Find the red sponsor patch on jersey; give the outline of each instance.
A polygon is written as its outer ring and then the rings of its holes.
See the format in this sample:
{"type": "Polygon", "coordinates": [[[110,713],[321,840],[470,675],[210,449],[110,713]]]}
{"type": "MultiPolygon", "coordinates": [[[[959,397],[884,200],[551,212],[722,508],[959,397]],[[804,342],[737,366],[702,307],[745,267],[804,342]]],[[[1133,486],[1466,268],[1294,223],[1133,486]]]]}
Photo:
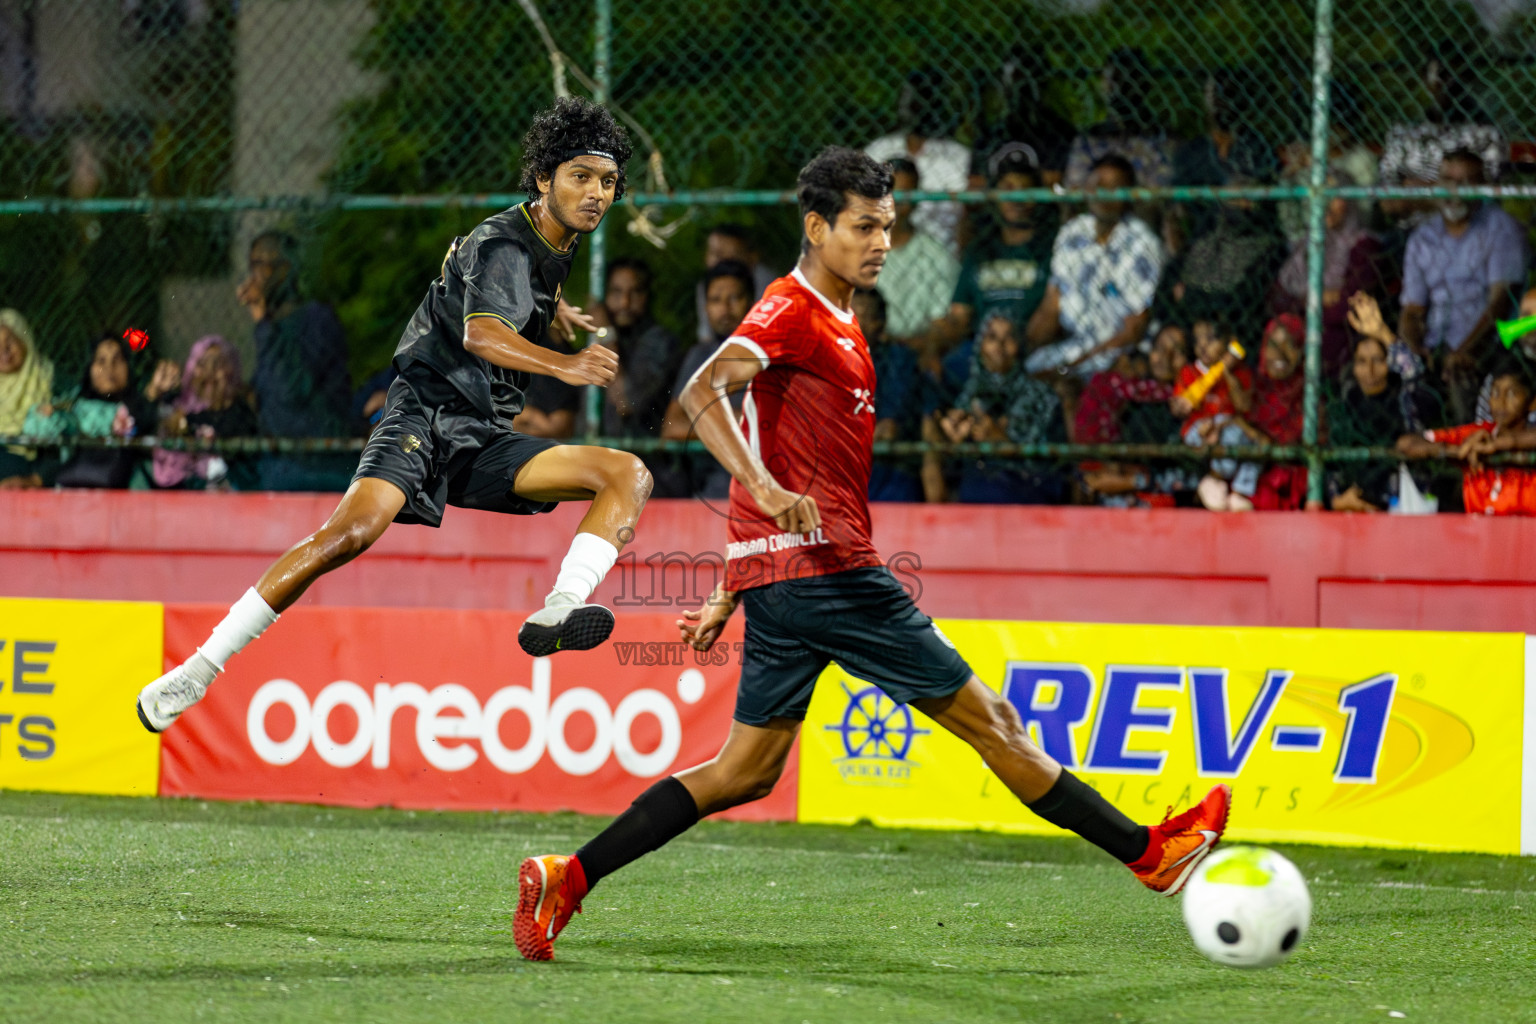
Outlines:
{"type": "Polygon", "coordinates": [[[763,297],[752,309],[742,322],[759,328],[766,328],[780,315],[792,306],[793,302],[789,297],[781,295],[763,297]]]}

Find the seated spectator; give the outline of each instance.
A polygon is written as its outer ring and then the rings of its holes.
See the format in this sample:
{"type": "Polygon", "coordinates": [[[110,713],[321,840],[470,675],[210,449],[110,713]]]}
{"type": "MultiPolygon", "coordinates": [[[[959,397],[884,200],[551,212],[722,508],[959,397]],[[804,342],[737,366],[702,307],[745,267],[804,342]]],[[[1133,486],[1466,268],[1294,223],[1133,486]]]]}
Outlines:
{"type": "MultiPolygon", "coordinates": [[[[1129,213],[1129,204],[1123,201],[1092,200],[1088,212],[1069,221],[1055,239],[1049,284],[1042,301],[1029,322],[1028,337],[1033,347],[1025,364],[1031,374],[1055,370],[1085,378],[1114,364],[1120,351],[1139,343],[1146,332],[1164,261],[1164,248],[1153,230],[1129,213]]],[[[1124,158],[1112,155],[1098,160],[1088,180],[1094,190],[1134,187],[1136,175],[1124,158]]]]}
{"type": "Polygon", "coordinates": [[[644,261],[620,258],[608,264],[605,294],[602,306],[612,330],[604,342],[619,354],[618,373],[605,389],[601,431],[604,436],[629,438],[657,436],[667,407],[667,385],[672,381],[683,352],[677,338],[653,320],[650,311],[652,272],[644,261]]]}
{"type": "MultiPolygon", "coordinates": [[[[1379,165],[1378,153],[1361,140],[1356,129],[1365,119],[1355,90],[1350,84],[1335,78],[1330,81],[1329,147],[1326,178],[1333,185],[1371,186],[1378,183],[1379,165]]],[[[1312,144],[1309,131],[1301,131],[1280,148],[1281,167],[1278,183],[1285,186],[1306,186],[1310,184],[1311,155],[1312,144]]],[[[1303,198],[1278,202],[1278,218],[1287,243],[1292,245],[1308,236],[1308,204],[1303,198]]],[[[1309,81],[1296,98],[1299,107],[1310,107],[1311,85],[1309,81]]],[[[1363,200],[1358,203],[1362,219],[1370,221],[1371,203],[1363,200]]]]}
{"type": "MultiPolygon", "coordinates": [[[[1183,186],[1205,186],[1222,187],[1250,182],[1273,182],[1277,171],[1274,147],[1250,125],[1248,115],[1253,84],[1244,69],[1222,69],[1207,73],[1203,86],[1203,103],[1205,111],[1205,133],[1178,146],[1172,160],[1172,184],[1183,186]]],[[[1202,202],[1190,204],[1175,204],[1169,214],[1189,214],[1179,219],[1184,223],[1180,235],[1197,236],[1210,230],[1220,213],[1213,203],[1202,202]]]]}
{"type": "MultiPolygon", "coordinates": [[[[886,334],[887,305],[879,290],[860,291],[853,295],[853,310],[869,349],[876,373],[874,441],[912,441],[920,438],[921,405],[920,378],[916,357],[910,348],[890,342],[886,334]]],[[[898,461],[877,458],[873,464],[868,492],[870,501],[923,501],[920,479],[898,461]]]]}
{"type": "Polygon", "coordinates": [[[1285,256],[1272,205],[1245,199],[1229,199],[1219,203],[1204,232],[1194,237],[1180,255],[1170,262],[1162,277],[1158,300],[1160,316],[1180,322],[1222,318],[1243,340],[1258,337],[1264,324],[1266,300],[1285,256]]]}
{"type": "MultiPolygon", "coordinates": [[[[1079,442],[1090,436],[1109,441],[1155,444],[1179,443],[1181,425],[1168,406],[1181,372],[1189,360],[1188,333],[1179,325],[1166,325],[1157,333],[1143,360],[1131,360],[1126,368],[1138,387],[1127,402],[1121,403],[1112,428],[1107,430],[1103,419],[1091,411],[1084,417],[1083,406],[1102,403],[1102,399],[1089,400],[1094,384],[1085,391],[1076,420],[1079,442]],[[1171,396],[1160,401],[1150,399],[1156,394],[1171,396]]],[[[1174,507],[1179,500],[1192,494],[1200,478],[1182,465],[1137,466],[1122,463],[1088,464],[1083,467],[1082,480],[1087,496],[1095,503],[1111,507],[1174,507]]]]}
{"type": "MultiPolygon", "coordinates": [[[[670,392],[671,397],[660,431],[660,437],[670,440],[690,440],[695,438],[690,419],[677,398],[689,381],[731,335],[751,308],[753,284],[750,267],[735,261],[721,261],[705,274],[707,326],[712,340],[695,344],[685,353],[670,392]]],[[[726,499],[729,493],[730,475],[708,452],[693,453],[660,476],[653,467],[657,493],[667,496],[694,496],[715,500],[726,499]]],[[[738,390],[728,397],[733,409],[740,412],[744,391],[738,390]]]]}
{"type": "MultiPolygon", "coordinates": [[[[1358,334],[1347,373],[1327,412],[1329,442],[1338,446],[1389,447],[1405,434],[1421,435],[1430,425],[1439,423],[1439,402],[1419,384],[1423,364],[1386,328],[1375,299],[1362,292],[1353,299],[1350,324],[1358,334]]],[[[1399,486],[1398,464],[1362,461],[1338,463],[1330,468],[1327,482],[1328,506],[1335,511],[1385,512],[1397,499],[1399,486]]],[[[1413,473],[1418,490],[1430,491],[1429,474],[1422,470],[1413,473]]]]}
{"type": "MultiPolygon", "coordinates": [[[[1003,313],[992,313],[983,324],[971,374],[954,407],[938,418],[937,424],[947,441],[1008,442],[1023,444],[1063,442],[1068,438],[1061,403],[1053,389],[1029,376],[1020,357],[1016,325],[1003,313]]],[[[1040,461],[990,457],[967,458],[960,480],[957,497],[960,502],[1002,504],[1053,504],[1064,500],[1066,483],[1062,474],[1040,461]]]]}
{"type": "MultiPolygon", "coordinates": [[[[1493,324],[1513,309],[1512,290],[1524,284],[1528,265],[1528,250],[1522,227],[1498,205],[1467,199],[1441,200],[1438,213],[1414,230],[1407,245],[1398,334],[1422,357],[1440,367],[1454,415],[1464,421],[1473,417],[1483,373],[1478,370],[1479,360],[1491,355],[1495,346],[1493,324]]],[[[1449,185],[1483,184],[1483,163],[1476,154],[1459,149],[1447,155],[1441,165],[1442,182],[1449,185]]]]}
{"type": "MultiPolygon", "coordinates": [[[[1185,443],[1195,447],[1240,446],[1252,440],[1241,419],[1252,407],[1253,375],[1232,348],[1231,333],[1213,321],[1204,320],[1194,324],[1196,362],[1182,368],[1170,407],[1174,414],[1186,417],[1180,429],[1185,443]],[[1196,395],[1193,389],[1218,363],[1226,367],[1203,396],[1196,395]]],[[[1252,497],[1257,491],[1259,465],[1250,463],[1240,465],[1229,459],[1218,459],[1200,483],[1198,493],[1203,506],[1214,511],[1245,511],[1253,509],[1252,497]]]]}
{"type": "Polygon", "coordinates": [[[1494,515],[1536,515],[1536,470],[1518,466],[1482,466],[1481,456],[1536,444],[1526,427],[1534,392],[1528,373],[1516,360],[1506,357],[1494,371],[1495,380],[1490,400],[1493,419],[1402,436],[1396,446],[1399,453],[1411,458],[1457,458],[1468,462],[1463,474],[1462,498],[1467,513],[1494,515]]]}
{"type": "MultiPolygon", "coordinates": [[[[902,157],[913,162],[925,189],[933,191],[958,191],[968,188],[971,157],[970,148],[948,137],[956,120],[943,101],[944,78],[937,69],[928,66],[908,74],[898,101],[899,130],[876,139],[864,148],[871,158],[883,162],[902,157]]],[[[940,241],[952,255],[960,252],[964,208],[957,200],[919,202],[912,216],[913,225],[940,241]]]]}
{"type": "MultiPolygon", "coordinates": [[[[161,437],[188,437],[204,440],[256,436],[260,424],[243,384],[239,356],[236,348],[220,336],[212,335],[199,339],[191,349],[183,371],[181,392],[160,424],[161,437]]],[[[248,458],[157,448],[153,453],[152,478],[156,487],[192,489],[255,489],[259,474],[248,458]]]]}
{"type": "Polygon", "coordinates": [[[997,156],[1014,146],[1023,146],[1034,155],[1042,185],[1051,186],[1061,185],[1076,129],[1072,122],[1052,107],[1043,92],[1052,70],[1036,48],[1016,43],[1006,54],[1000,67],[982,86],[973,154],[972,176],[990,180],[996,176],[989,166],[997,156]]]}
{"type": "MultiPolygon", "coordinates": [[[[1490,373],[1484,377],[1478,396],[1475,418],[1479,421],[1487,421],[1492,419],[1490,400],[1494,376],[1490,373]]],[[[1523,357],[1526,365],[1536,365],[1536,329],[1516,339],[1515,344],[1523,357]]],[[[1514,315],[1518,319],[1536,315],[1536,288],[1532,288],[1522,296],[1518,309],[1514,315]]]]}
{"type": "MultiPolygon", "coordinates": [[[[738,262],[748,267],[752,275],[753,289],[750,302],[759,299],[768,285],[780,275],[760,261],[759,253],[750,233],[744,226],[734,223],[724,223],[712,227],[706,239],[703,269],[707,272],[723,261],[738,262]]],[[[712,339],[709,331],[704,284],[701,280],[696,290],[696,341],[709,343],[712,339]]]]}
{"type": "MultiPolygon", "coordinates": [[[[0,435],[22,435],[28,413],[36,406],[51,400],[54,373],[52,363],[36,351],[34,336],[28,323],[17,310],[0,308],[0,435]]],[[[43,483],[36,466],[37,454],[33,449],[17,446],[8,446],[0,450],[0,488],[9,489],[40,487],[43,483]]]]}
{"type": "MultiPolygon", "coordinates": [[[[1081,444],[1113,443],[1121,440],[1121,420],[1130,403],[1145,403],[1165,406],[1173,397],[1177,368],[1172,375],[1159,377],[1152,373],[1153,357],[1136,350],[1130,350],[1122,353],[1115,366],[1092,377],[1085,388],[1076,409],[1074,440],[1081,444]]],[[[1182,368],[1187,359],[1183,351],[1187,345],[1183,329],[1175,325],[1167,325],[1159,332],[1150,348],[1159,360],[1158,365],[1182,368]]]]}
{"type": "MultiPolygon", "coordinates": [[[[976,326],[994,312],[1001,312],[1017,324],[1027,324],[1043,300],[1050,275],[1051,248],[1055,237],[1038,203],[1009,201],[996,203],[997,232],[968,245],[945,317],[935,322],[917,342],[928,371],[939,384],[926,403],[930,410],[951,405],[970,373],[974,354],[976,326]]],[[[988,185],[997,189],[1024,189],[1038,187],[1041,182],[1029,151],[1016,147],[1001,149],[989,166],[988,185]]]]}
{"type": "MultiPolygon", "coordinates": [[[[158,414],[152,402],[138,393],[132,374],[132,351],[126,339],[109,333],[94,343],[80,386],[53,403],[37,406],[28,417],[26,433],[51,439],[129,437],[152,433],[156,429],[158,414]]],[[[62,487],[101,488],[128,488],[143,455],[134,450],[106,448],[78,448],[72,452],[60,451],[63,462],[53,482],[62,487]]]]}
{"type": "MultiPolygon", "coordinates": [[[[1497,181],[1509,147],[1498,128],[1491,124],[1467,85],[1473,76],[1457,44],[1443,42],[1434,47],[1424,64],[1424,86],[1432,101],[1420,123],[1397,123],[1388,130],[1380,159],[1379,178],[1383,185],[1425,186],[1435,184],[1441,177],[1445,159],[1453,152],[1464,151],[1481,167],[1482,180],[1497,181]]],[[[1420,201],[1394,199],[1382,201],[1383,212],[1393,220],[1406,219],[1415,226],[1428,212],[1420,201]]]]}
{"type": "MultiPolygon", "coordinates": [[[[889,316],[885,325],[890,337],[899,342],[917,344],[933,323],[948,311],[960,270],[959,263],[943,244],[912,223],[913,202],[904,200],[895,204],[896,219],[891,231],[891,246],[879,277],[877,287],[889,316]]],[[[903,157],[888,161],[894,172],[894,188],[898,191],[913,191],[920,188],[916,165],[903,157]]]]}
{"type": "Polygon", "coordinates": [[[1086,187],[1094,170],[1104,158],[1113,155],[1125,161],[1131,169],[1133,179],[1150,188],[1172,184],[1171,147],[1168,138],[1152,114],[1147,100],[1153,91],[1152,72],[1141,49],[1133,47],[1121,47],[1111,52],[1103,68],[1100,85],[1107,112],[1105,120],[1092,126],[1073,140],[1068,158],[1064,182],[1069,189],[1086,187]]]}
{"type": "MultiPolygon", "coordinates": [[[[1335,196],[1326,207],[1323,285],[1322,366],[1324,378],[1333,379],[1339,375],[1350,357],[1348,318],[1353,296],[1360,291],[1378,298],[1386,296],[1390,274],[1387,257],[1381,241],[1361,225],[1359,205],[1335,196]]],[[[1269,296],[1272,312],[1304,315],[1309,285],[1307,242],[1303,239],[1294,244],[1269,296]]]]}
{"type": "MultiPolygon", "coordinates": [[[[1300,369],[1303,361],[1304,324],[1298,315],[1286,313],[1275,318],[1265,327],[1259,356],[1258,375],[1251,410],[1242,421],[1248,425],[1249,439],[1260,445],[1295,445],[1301,441],[1303,429],[1303,400],[1305,381],[1300,369]]],[[[1307,499],[1308,473],[1302,465],[1271,463],[1261,471],[1253,501],[1258,510],[1294,510],[1302,508],[1307,499]]]]}
{"type": "MultiPolygon", "coordinates": [[[[257,236],[250,248],[249,273],[237,290],[237,300],[246,307],[254,323],[256,366],[252,381],[262,435],[271,437],[334,438],[350,435],[351,387],[343,329],[332,308],[325,303],[304,300],[299,289],[298,244],[292,236],[274,231],[257,236]]],[[[355,454],[264,455],[260,463],[261,487],[271,490],[342,490],[348,484],[357,461],[355,454]]]]}

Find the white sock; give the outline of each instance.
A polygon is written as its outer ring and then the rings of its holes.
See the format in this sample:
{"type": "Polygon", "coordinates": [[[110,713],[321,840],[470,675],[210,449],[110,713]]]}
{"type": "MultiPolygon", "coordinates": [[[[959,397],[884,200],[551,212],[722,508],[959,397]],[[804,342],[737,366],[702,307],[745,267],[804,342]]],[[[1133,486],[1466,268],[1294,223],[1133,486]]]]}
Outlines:
{"type": "Polygon", "coordinates": [[[214,629],[210,637],[197,651],[218,671],[223,671],[228,659],[241,650],[250,642],[258,637],[279,617],[253,587],[246,592],[232,607],[229,613],[214,629]]]}
{"type": "Polygon", "coordinates": [[[552,591],[546,600],[546,606],[555,604],[584,603],[613,566],[619,554],[618,549],[608,541],[591,533],[577,533],[561,566],[552,591]]]}

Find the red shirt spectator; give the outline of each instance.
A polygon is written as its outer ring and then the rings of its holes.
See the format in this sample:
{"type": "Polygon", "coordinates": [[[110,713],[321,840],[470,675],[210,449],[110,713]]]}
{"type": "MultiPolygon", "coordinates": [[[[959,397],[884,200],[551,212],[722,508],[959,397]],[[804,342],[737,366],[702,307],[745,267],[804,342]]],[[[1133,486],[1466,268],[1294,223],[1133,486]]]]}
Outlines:
{"type": "MultiPolygon", "coordinates": [[[[1464,470],[1463,477],[1463,500],[1465,512],[1492,515],[1536,515],[1536,471],[1510,466],[1481,466],[1464,470]]],[[[1480,430],[1497,437],[1499,426],[1492,422],[1479,422],[1457,426],[1425,431],[1425,437],[1431,442],[1453,446],[1459,445],[1480,430]]]]}

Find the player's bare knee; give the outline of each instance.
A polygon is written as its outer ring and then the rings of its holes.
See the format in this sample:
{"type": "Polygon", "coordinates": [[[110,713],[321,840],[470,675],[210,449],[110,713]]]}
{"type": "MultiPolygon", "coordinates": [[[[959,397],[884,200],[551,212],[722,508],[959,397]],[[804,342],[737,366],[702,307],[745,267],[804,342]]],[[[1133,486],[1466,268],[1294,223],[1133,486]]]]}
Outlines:
{"type": "Polygon", "coordinates": [[[637,502],[644,502],[649,496],[653,487],[652,476],[642,460],[634,454],[615,452],[613,457],[605,461],[604,483],[615,490],[632,495],[637,502]]]}

